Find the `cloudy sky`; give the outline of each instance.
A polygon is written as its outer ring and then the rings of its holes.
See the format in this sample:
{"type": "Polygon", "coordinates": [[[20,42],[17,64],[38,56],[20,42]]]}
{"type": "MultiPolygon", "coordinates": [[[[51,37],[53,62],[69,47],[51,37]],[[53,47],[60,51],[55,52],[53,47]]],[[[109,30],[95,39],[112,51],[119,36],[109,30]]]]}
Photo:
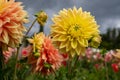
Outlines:
{"type": "MultiPolygon", "coordinates": [[[[77,8],[81,7],[84,9],[82,10],[90,11],[93,16],[95,16],[97,22],[100,26],[100,29],[101,33],[105,33],[107,28],[109,27],[113,28],[114,27],[120,28],[120,0],[15,0],[18,1],[22,1],[24,6],[26,7],[24,8],[28,11],[30,22],[32,22],[34,19],[35,18],[34,15],[37,11],[43,10],[47,13],[49,17],[47,22],[45,26],[45,33],[48,34],[49,34],[50,26],[51,23],[52,25],[51,17],[52,19],[53,15],[58,13],[59,11],[60,10],[64,8],[73,8],[71,7],[76,6],[77,8]]],[[[37,32],[39,27],[38,24],[35,24],[35,26],[32,30],[31,33],[37,32]]],[[[29,26],[31,23],[30,23],[25,26],[29,26]]]]}

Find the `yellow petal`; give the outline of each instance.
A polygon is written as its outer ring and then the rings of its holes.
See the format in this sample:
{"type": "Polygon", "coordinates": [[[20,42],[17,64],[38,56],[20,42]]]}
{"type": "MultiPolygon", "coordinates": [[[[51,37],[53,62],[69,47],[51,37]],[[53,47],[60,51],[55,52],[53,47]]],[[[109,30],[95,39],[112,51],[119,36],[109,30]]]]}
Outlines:
{"type": "Polygon", "coordinates": [[[78,40],[78,41],[82,47],[87,47],[88,45],[88,44],[87,40],[81,38],[81,39],[78,40]]]}
{"type": "Polygon", "coordinates": [[[9,37],[7,32],[5,31],[7,30],[3,30],[3,32],[2,36],[4,41],[3,42],[7,44],[8,44],[9,40],[9,37]]]}
{"type": "Polygon", "coordinates": [[[67,52],[71,49],[73,48],[70,46],[70,41],[67,41],[66,44],[66,50],[67,52]]]}
{"type": "Polygon", "coordinates": [[[70,50],[71,57],[74,57],[76,53],[74,49],[70,50]]]}
{"type": "Polygon", "coordinates": [[[67,40],[66,35],[61,35],[60,37],[59,35],[58,41],[66,41],[67,40]]]}
{"type": "Polygon", "coordinates": [[[29,39],[27,40],[31,43],[33,43],[33,39],[29,39]]]}
{"type": "Polygon", "coordinates": [[[71,45],[74,50],[77,46],[77,42],[78,41],[75,40],[71,41],[71,45]]]}
{"type": "Polygon", "coordinates": [[[76,49],[75,49],[77,54],[79,55],[81,51],[82,47],[81,47],[78,45],[76,49]]]}
{"type": "Polygon", "coordinates": [[[59,48],[61,49],[62,48],[66,47],[66,41],[61,43],[59,48]]]}

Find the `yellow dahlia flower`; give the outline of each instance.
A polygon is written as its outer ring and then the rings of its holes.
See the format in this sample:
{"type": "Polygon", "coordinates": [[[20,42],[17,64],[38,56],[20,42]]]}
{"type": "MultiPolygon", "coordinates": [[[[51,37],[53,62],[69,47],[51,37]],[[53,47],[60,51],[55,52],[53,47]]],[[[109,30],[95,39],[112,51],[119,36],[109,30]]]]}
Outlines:
{"type": "Polygon", "coordinates": [[[31,43],[33,46],[33,52],[36,52],[36,50],[41,50],[43,42],[44,42],[44,34],[42,32],[38,34],[34,34],[34,37],[32,39],[28,39],[29,43],[31,43]]]}
{"type": "Polygon", "coordinates": [[[27,21],[26,16],[27,18],[27,14],[26,11],[23,10],[23,6],[21,6],[21,2],[15,2],[15,0],[0,0],[0,47],[3,46],[15,47],[20,43],[23,36],[23,31],[24,31],[26,30],[24,26],[23,27],[23,23],[27,21]]]}
{"type": "Polygon", "coordinates": [[[55,15],[53,19],[52,18],[54,24],[51,27],[51,35],[53,42],[57,48],[58,47],[60,50],[61,51],[67,53],[69,53],[72,57],[76,54],[78,54],[78,55],[82,53],[89,44],[89,40],[90,42],[91,38],[93,38],[95,34],[99,34],[98,26],[93,16],[91,16],[90,12],[83,11],[82,8],[80,8],[77,10],[75,6],[72,10],[71,8],[67,10],[65,9],[61,10],[58,15],[55,15]]]}

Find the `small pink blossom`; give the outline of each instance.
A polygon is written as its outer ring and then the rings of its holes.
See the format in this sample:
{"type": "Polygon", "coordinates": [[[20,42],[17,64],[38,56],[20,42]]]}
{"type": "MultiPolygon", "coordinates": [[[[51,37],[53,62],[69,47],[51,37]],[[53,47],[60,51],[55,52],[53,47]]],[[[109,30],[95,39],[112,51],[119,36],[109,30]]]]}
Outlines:
{"type": "Polygon", "coordinates": [[[92,58],[93,53],[92,48],[87,48],[85,54],[86,52],[86,56],[88,59],[92,58]]]}
{"type": "Polygon", "coordinates": [[[94,55],[93,54],[93,59],[96,60],[98,60],[102,58],[101,54],[98,52],[94,55]]]}
{"type": "Polygon", "coordinates": [[[8,47],[8,50],[3,52],[3,53],[5,60],[3,61],[8,62],[8,60],[12,57],[13,53],[16,53],[17,49],[16,48],[12,48],[8,47]]]}
{"type": "Polygon", "coordinates": [[[109,52],[105,54],[104,61],[107,62],[111,61],[112,59],[112,54],[109,52]]]}
{"type": "Polygon", "coordinates": [[[22,49],[22,57],[28,57],[32,51],[32,46],[30,45],[28,46],[27,47],[22,49]]]}

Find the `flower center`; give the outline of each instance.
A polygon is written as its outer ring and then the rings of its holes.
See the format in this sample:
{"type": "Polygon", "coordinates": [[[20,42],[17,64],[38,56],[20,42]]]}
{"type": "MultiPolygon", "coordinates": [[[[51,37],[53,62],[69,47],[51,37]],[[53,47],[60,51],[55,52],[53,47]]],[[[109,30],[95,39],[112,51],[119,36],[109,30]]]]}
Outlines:
{"type": "Polygon", "coordinates": [[[68,34],[71,35],[71,36],[76,38],[80,36],[81,32],[81,27],[79,25],[75,24],[73,26],[72,24],[68,30],[68,34]]]}

